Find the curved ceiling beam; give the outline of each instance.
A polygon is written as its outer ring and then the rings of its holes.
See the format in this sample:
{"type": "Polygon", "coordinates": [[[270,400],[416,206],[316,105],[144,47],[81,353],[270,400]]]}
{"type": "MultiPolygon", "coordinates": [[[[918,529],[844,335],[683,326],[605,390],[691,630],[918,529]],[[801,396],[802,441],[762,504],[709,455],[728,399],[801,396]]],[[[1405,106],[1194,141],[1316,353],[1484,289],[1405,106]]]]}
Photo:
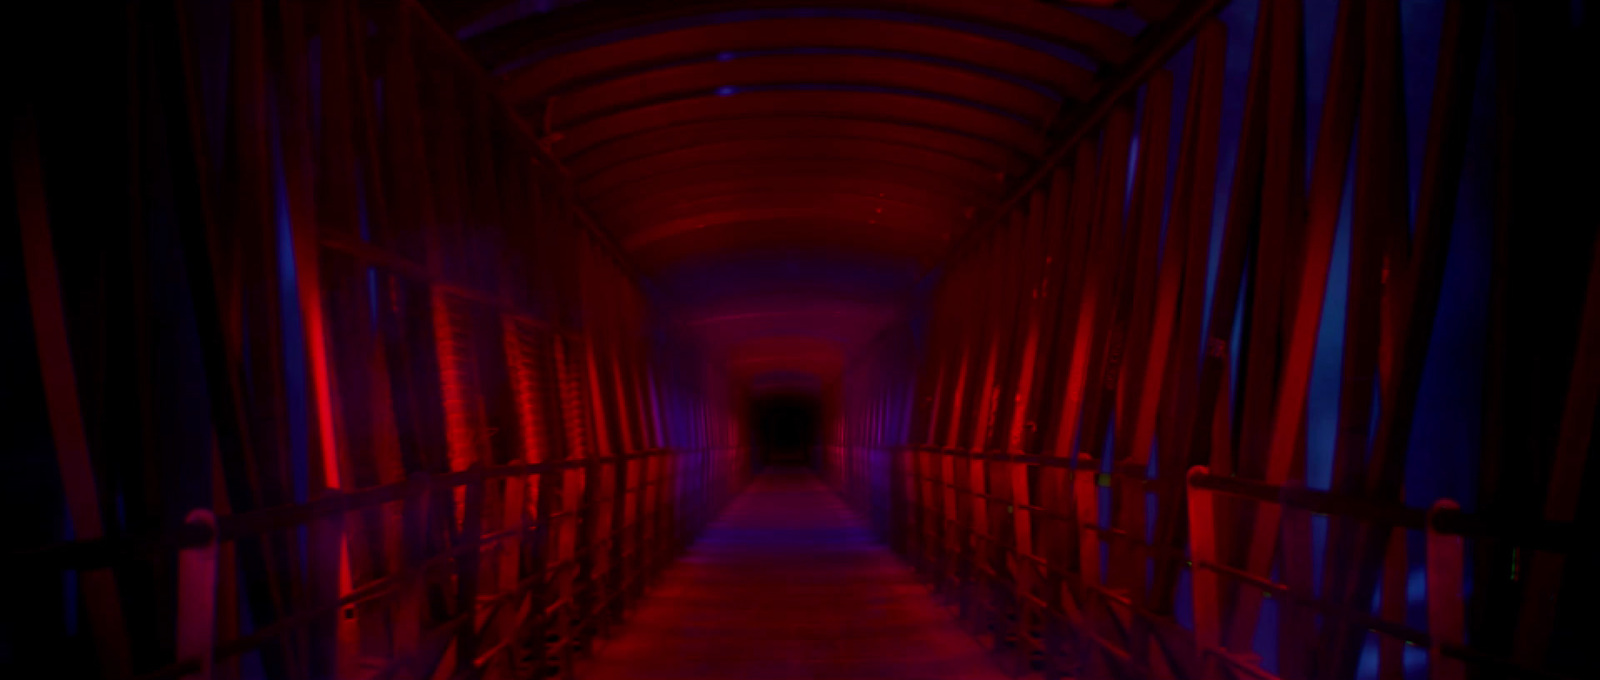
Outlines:
{"type": "Polygon", "coordinates": [[[919,271],[907,262],[832,251],[801,251],[786,249],[746,251],[733,256],[698,257],[681,260],[657,273],[656,281],[669,295],[671,307],[696,311],[695,316],[708,316],[705,310],[750,309],[752,301],[759,301],[765,310],[806,310],[816,300],[825,298],[835,305],[845,301],[895,309],[903,308],[908,289],[917,283],[919,271]]]}
{"type": "Polygon", "coordinates": [[[840,356],[839,350],[844,346],[838,340],[811,334],[799,334],[777,333],[747,337],[731,345],[726,352],[730,360],[735,361],[786,355],[796,356],[805,355],[829,355],[840,356]]]}
{"type": "Polygon", "coordinates": [[[463,26],[480,19],[505,7],[508,0],[421,0],[428,12],[440,26],[453,34],[463,26]]]}
{"type": "Polygon", "coordinates": [[[815,220],[820,223],[831,222],[852,225],[857,229],[880,230],[936,239],[956,233],[964,226],[959,219],[930,220],[912,210],[893,210],[872,204],[873,198],[837,204],[822,204],[813,197],[803,197],[802,200],[709,211],[651,224],[643,228],[619,233],[624,250],[632,250],[689,232],[727,225],[785,220],[815,220]]]}
{"type": "Polygon", "coordinates": [[[1003,174],[963,159],[924,149],[896,144],[864,140],[820,138],[812,139],[801,138],[764,141],[738,141],[707,145],[657,155],[622,164],[576,182],[581,193],[603,194],[628,184],[666,173],[692,173],[702,166],[731,162],[834,160],[841,164],[868,161],[904,167],[917,174],[929,174],[944,178],[947,182],[981,191],[983,187],[1002,184],[1003,174]]]}
{"type": "Polygon", "coordinates": [[[991,141],[927,127],[863,119],[819,116],[776,116],[685,124],[616,139],[569,158],[565,164],[575,177],[582,178],[623,162],[641,157],[700,146],[739,140],[773,141],[788,138],[834,137],[895,143],[934,150],[978,163],[999,172],[1019,175],[1032,167],[1029,159],[1020,153],[991,141]]]}
{"type": "Polygon", "coordinates": [[[730,92],[737,87],[817,84],[878,87],[931,94],[944,98],[978,102],[1044,126],[1061,105],[1058,97],[1008,81],[959,68],[883,56],[784,54],[682,64],[617,78],[549,97],[544,118],[550,129],[564,129],[604,114],[710,92],[730,92]]]}
{"type": "Polygon", "coordinates": [[[949,262],[969,251],[969,245],[1006,219],[1009,210],[1024,200],[1058,168],[1084,138],[1094,134],[1100,123],[1131,93],[1136,91],[1153,74],[1164,68],[1169,59],[1184,48],[1206,23],[1229,0],[1194,0],[1184,3],[1183,9],[1160,24],[1153,25],[1142,34],[1141,51],[1137,58],[1107,74],[1105,86],[1094,99],[1079,106],[1070,118],[1064,118],[1052,125],[1051,148],[1034,169],[1009,190],[1006,198],[992,209],[987,217],[953,244],[944,261],[949,262]]]}
{"type": "Polygon", "coordinates": [[[844,349],[837,349],[830,352],[785,353],[768,355],[754,355],[728,359],[728,368],[733,377],[741,382],[752,383],[763,377],[772,375],[797,374],[813,375],[821,384],[827,384],[840,374],[846,362],[844,349]]]}
{"type": "Polygon", "coordinates": [[[868,19],[768,19],[677,29],[550,56],[512,73],[503,74],[503,94],[512,102],[535,100],[563,90],[689,61],[785,51],[829,49],[892,52],[1001,75],[1022,84],[1036,84],[1076,101],[1092,96],[1095,86],[1094,73],[1086,68],[1010,42],[939,27],[868,19]]]}
{"type": "Polygon", "coordinates": [[[944,250],[950,242],[950,238],[886,230],[875,230],[857,222],[832,220],[825,217],[809,217],[743,222],[731,222],[680,233],[671,238],[658,239],[627,252],[642,270],[652,271],[662,266],[691,256],[706,257],[724,253],[737,253],[763,249],[828,250],[913,262],[922,265],[944,250]]]}
{"type": "Polygon", "coordinates": [[[769,207],[798,206],[829,210],[842,216],[861,215],[872,221],[904,220],[932,223],[961,223],[961,209],[942,209],[922,204],[899,201],[876,195],[838,192],[802,191],[790,189],[769,190],[725,194],[661,205],[655,210],[633,210],[607,214],[616,219],[612,224],[619,234],[631,231],[628,227],[648,226],[673,220],[694,218],[713,213],[769,207]]]}
{"type": "Polygon", "coordinates": [[[553,152],[564,158],[616,138],[687,123],[766,116],[810,115],[856,117],[931,127],[991,140],[1031,156],[1037,156],[1044,147],[1044,135],[1040,128],[1002,114],[985,110],[975,104],[957,103],[906,94],[853,91],[808,90],[737,93],[730,96],[702,96],[631,109],[591,120],[568,130],[553,133],[551,144],[553,152]]]}
{"type": "Polygon", "coordinates": [[[595,210],[596,218],[608,223],[632,223],[676,214],[710,202],[726,200],[762,200],[771,195],[804,195],[825,199],[832,196],[871,198],[899,205],[913,206],[940,215],[964,214],[971,207],[951,196],[899,186],[885,189],[880,182],[871,182],[857,178],[823,177],[801,178],[761,178],[709,183],[670,193],[660,193],[603,205],[595,210]]]}
{"type": "Polygon", "coordinates": [[[688,320],[685,326],[706,339],[710,345],[724,351],[744,345],[769,341],[773,338],[806,338],[814,342],[820,341],[847,346],[871,340],[873,328],[900,315],[902,308],[894,305],[863,304],[848,300],[838,300],[825,297],[809,297],[790,301],[789,305],[778,307],[768,304],[763,300],[751,300],[747,305],[685,310],[688,320]]]}
{"type": "Polygon", "coordinates": [[[997,177],[981,185],[932,172],[920,167],[865,158],[853,159],[804,157],[798,158],[772,157],[756,159],[742,158],[729,161],[709,163],[675,172],[663,172],[608,186],[577,186],[579,198],[590,205],[641,198],[681,190],[688,190],[704,184],[756,178],[785,179],[815,177],[850,177],[881,184],[884,192],[898,186],[945,194],[970,204],[987,204],[1001,197],[1006,187],[997,177]]]}
{"type": "Polygon", "coordinates": [[[1014,42],[1036,42],[1073,49],[1099,62],[1120,63],[1133,52],[1133,38],[1084,16],[1034,0],[806,0],[636,0],[632,2],[584,3],[511,23],[466,41],[468,48],[487,63],[499,65],[557,50],[564,44],[590,40],[610,42],[630,33],[646,32],[654,24],[678,22],[720,23],[767,16],[872,16],[951,27],[978,35],[987,34],[1014,42]]]}
{"type": "Polygon", "coordinates": [[[793,372],[770,372],[752,376],[743,387],[755,396],[797,396],[810,397],[819,396],[827,382],[815,375],[793,372]]]}

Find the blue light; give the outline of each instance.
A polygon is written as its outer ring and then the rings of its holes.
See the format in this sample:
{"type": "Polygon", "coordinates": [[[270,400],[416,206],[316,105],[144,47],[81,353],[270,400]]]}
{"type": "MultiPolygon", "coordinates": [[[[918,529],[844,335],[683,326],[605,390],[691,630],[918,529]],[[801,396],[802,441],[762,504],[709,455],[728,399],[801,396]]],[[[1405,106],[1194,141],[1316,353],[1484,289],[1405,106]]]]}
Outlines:
{"type": "Polygon", "coordinates": [[[720,52],[717,56],[717,60],[725,62],[730,61],[734,59],[736,55],[732,52],[728,52],[720,52]]]}
{"type": "Polygon", "coordinates": [[[725,97],[735,94],[738,90],[733,86],[721,86],[716,91],[716,95],[725,97]]]}

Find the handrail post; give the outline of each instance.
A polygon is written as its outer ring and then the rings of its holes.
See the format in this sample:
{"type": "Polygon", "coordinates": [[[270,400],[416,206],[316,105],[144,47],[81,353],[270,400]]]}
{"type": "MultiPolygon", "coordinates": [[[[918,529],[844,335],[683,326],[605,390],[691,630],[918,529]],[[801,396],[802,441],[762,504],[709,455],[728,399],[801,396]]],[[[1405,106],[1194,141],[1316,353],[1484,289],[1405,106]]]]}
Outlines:
{"type": "Polygon", "coordinates": [[[1428,514],[1426,526],[1426,589],[1429,637],[1429,667],[1431,680],[1464,680],[1466,674],[1463,662],[1444,653],[1445,645],[1459,646],[1464,643],[1465,620],[1463,599],[1464,539],[1459,535],[1444,533],[1436,529],[1434,520],[1440,513],[1458,511],[1461,507],[1452,500],[1442,499],[1435,502],[1428,514]]]}
{"type": "MultiPolygon", "coordinates": [[[[1210,473],[1206,466],[1193,466],[1187,474],[1187,489],[1190,555],[1193,564],[1216,563],[1214,505],[1213,491],[1195,484],[1197,479],[1210,473]]],[[[1220,594],[1220,582],[1217,574],[1209,569],[1192,568],[1193,617],[1196,637],[1203,657],[1207,650],[1217,650],[1221,647],[1220,594]]]]}
{"type": "Polygon", "coordinates": [[[207,540],[201,544],[182,548],[179,553],[178,576],[179,595],[177,623],[177,655],[180,660],[199,659],[199,669],[183,675],[183,680],[209,680],[212,676],[216,624],[216,592],[218,565],[218,537],[216,516],[209,510],[201,508],[190,511],[185,520],[185,525],[207,529],[207,540]]]}

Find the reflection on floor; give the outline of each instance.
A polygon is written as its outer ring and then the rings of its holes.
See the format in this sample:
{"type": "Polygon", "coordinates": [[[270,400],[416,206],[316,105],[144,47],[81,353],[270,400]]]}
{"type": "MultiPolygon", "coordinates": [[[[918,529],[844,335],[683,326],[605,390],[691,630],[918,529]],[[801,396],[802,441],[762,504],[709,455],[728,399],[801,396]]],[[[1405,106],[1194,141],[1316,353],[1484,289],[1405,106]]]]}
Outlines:
{"type": "Polygon", "coordinates": [[[646,599],[579,674],[584,680],[661,679],[851,678],[1004,678],[986,652],[960,628],[918,581],[912,570],[873,538],[865,522],[808,471],[770,471],[763,474],[713,523],[685,556],[668,569],[646,599]]]}

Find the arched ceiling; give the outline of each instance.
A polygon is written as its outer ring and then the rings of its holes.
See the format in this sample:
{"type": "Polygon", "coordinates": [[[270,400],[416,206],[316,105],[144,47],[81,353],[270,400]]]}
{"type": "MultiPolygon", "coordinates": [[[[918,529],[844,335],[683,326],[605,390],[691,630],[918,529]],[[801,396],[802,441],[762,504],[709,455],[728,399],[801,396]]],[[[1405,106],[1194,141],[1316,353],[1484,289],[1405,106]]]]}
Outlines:
{"type": "Polygon", "coordinates": [[[827,384],[856,351],[904,312],[921,273],[945,256],[959,237],[996,209],[1050,150],[1050,132],[1140,51],[1143,41],[1183,0],[1044,2],[1036,0],[593,1],[427,0],[431,12],[501,83],[502,93],[569,173],[579,199],[642,274],[653,280],[682,322],[752,388],[788,389],[827,384]]]}

